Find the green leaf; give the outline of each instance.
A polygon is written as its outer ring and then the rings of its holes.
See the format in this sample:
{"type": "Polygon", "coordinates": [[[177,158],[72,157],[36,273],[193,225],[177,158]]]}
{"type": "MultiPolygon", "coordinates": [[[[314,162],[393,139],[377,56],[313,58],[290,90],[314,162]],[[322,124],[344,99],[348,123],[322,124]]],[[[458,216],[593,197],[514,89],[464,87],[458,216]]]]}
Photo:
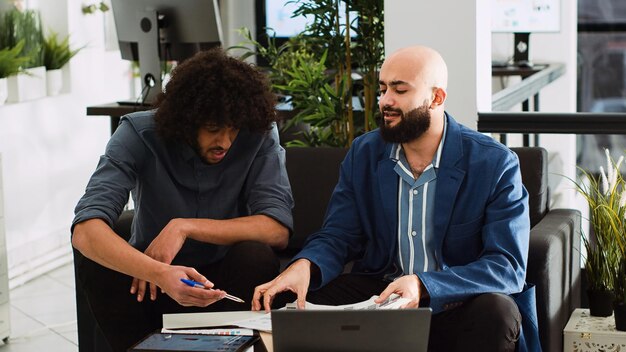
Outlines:
{"type": "Polygon", "coordinates": [[[0,78],[5,78],[16,74],[20,72],[22,65],[29,61],[29,57],[24,56],[20,56],[24,45],[24,40],[17,42],[17,45],[12,48],[7,48],[0,50],[0,78]]]}
{"type": "Polygon", "coordinates": [[[72,50],[69,44],[69,36],[66,36],[63,40],[59,41],[57,33],[51,32],[44,42],[44,65],[47,70],[60,69],[70,61],[83,47],[72,50]]]}

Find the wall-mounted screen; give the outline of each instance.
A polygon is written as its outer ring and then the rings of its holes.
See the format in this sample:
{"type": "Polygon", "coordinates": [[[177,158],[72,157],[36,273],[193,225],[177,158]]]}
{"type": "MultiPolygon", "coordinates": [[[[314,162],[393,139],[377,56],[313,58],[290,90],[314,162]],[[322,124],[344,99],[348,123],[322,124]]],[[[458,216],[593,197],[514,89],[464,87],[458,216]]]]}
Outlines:
{"type": "Polygon", "coordinates": [[[560,31],[560,0],[492,0],[492,32],[519,33],[556,32],[560,31]]]}
{"type": "MultiPolygon", "coordinates": [[[[257,0],[256,4],[257,20],[257,37],[275,36],[278,40],[279,45],[287,39],[295,36],[304,31],[307,25],[311,23],[313,19],[306,16],[300,16],[292,17],[294,13],[301,5],[293,0],[257,0]]],[[[345,25],[345,2],[340,2],[340,23],[345,25]]],[[[356,25],[356,12],[350,12],[350,18],[353,26],[356,25]]]]}

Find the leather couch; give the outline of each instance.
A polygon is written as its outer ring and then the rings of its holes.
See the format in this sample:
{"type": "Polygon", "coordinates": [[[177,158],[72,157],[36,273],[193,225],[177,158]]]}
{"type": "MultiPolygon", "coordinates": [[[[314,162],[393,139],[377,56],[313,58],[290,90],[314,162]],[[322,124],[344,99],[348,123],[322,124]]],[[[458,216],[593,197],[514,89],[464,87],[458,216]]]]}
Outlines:
{"type": "MultiPolygon", "coordinates": [[[[562,332],[572,311],[580,305],[580,214],[577,210],[567,209],[549,209],[547,154],[543,148],[531,147],[511,148],[519,155],[523,182],[529,193],[531,229],[527,281],[537,286],[537,305],[541,343],[544,351],[562,351],[563,338],[562,332]]],[[[286,249],[278,252],[283,268],[301,247],[307,236],[317,230],[321,226],[328,201],[338,179],[339,166],[345,155],[347,150],[342,148],[288,148],[286,157],[288,173],[295,202],[293,211],[294,221],[294,232],[286,249]]],[[[108,351],[102,347],[102,337],[77,282],[77,306],[79,345],[80,351],[108,351]]],[[[129,235],[132,218],[132,211],[126,211],[120,218],[115,228],[116,232],[126,239],[129,235]]],[[[83,259],[81,254],[75,251],[75,267],[83,259]]],[[[78,269],[75,276],[79,280],[78,269]]]]}

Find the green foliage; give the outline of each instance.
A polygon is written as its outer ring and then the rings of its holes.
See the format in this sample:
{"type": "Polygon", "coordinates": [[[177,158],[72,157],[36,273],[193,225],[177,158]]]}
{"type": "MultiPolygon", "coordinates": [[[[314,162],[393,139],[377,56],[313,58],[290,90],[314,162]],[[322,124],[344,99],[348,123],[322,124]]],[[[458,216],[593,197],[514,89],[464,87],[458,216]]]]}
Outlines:
{"type": "Polygon", "coordinates": [[[47,70],[59,69],[69,62],[71,58],[75,56],[83,47],[72,50],[70,49],[69,40],[69,36],[67,36],[61,41],[59,41],[57,33],[51,32],[49,36],[44,41],[43,52],[44,50],[44,64],[47,70]]]}
{"type": "MultiPolygon", "coordinates": [[[[246,39],[246,43],[256,48],[256,53],[249,49],[242,57],[257,55],[264,58],[270,64],[269,75],[276,93],[287,97],[297,114],[289,120],[284,129],[303,124],[310,127],[299,134],[301,139],[289,145],[328,146],[349,146],[355,137],[376,127],[375,115],[377,111],[378,70],[383,60],[384,52],[383,0],[293,0],[299,6],[292,16],[306,16],[313,21],[304,31],[283,45],[277,46],[274,37],[269,37],[266,47],[253,39],[246,28],[240,32],[246,39]],[[364,108],[363,119],[355,119],[352,96],[357,96],[364,108]],[[362,78],[358,83],[353,82],[353,73],[362,78]],[[353,72],[353,67],[357,67],[359,71],[353,72]],[[354,35],[358,40],[352,41],[354,35]]],[[[237,46],[238,49],[248,49],[244,46],[237,46]]]]}
{"type": "Polygon", "coordinates": [[[102,1],[98,3],[87,4],[89,5],[84,4],[82,5],[81,10],[84,15],[93,14],[97,11],[106,12],[109,10],[109,6],[104,2],[102,1]]]}
{"type": "Polygon", "coordinates": [[[39,12],[35,10],[27,10],[21,11],[15,8],[4,14],[0,22],[0,48],[12,48],[16,46],[18,42],[23,41],[24,45],[22,49],[21,56],[25,56],[30,59],[24,63],[23,68],[29,68],[43,66],[44,59],[43,46],[43,36],[39,12]]]}
{"type": "Polygon", "coordinates": [[[11,48],[5,48],[0,50],[0,78],[5,78],[16,74],[20,71],[20,67],[30,59],[28,57],[20,56],[24,45],[24,41],[19,41],[15,47],[11,48]]]}
{"type": "Polygon", "coordinates": [[[585,264],[588,279],[591,289],[601,290],[603,289],[614,290],[618,300],[626,301],[626,282],[624,281],[626,266],[624,259],[626,252],[626,184],[619,170],[624,157],[621,157],[616,163],[611,159],[608,150],[605,150],[607,157],[607,174],[601,166],[599,176],[595,176],[580,168],[583,178],[578,182],[574,182],[577,191],[584,197],[588,204],[590,213],[590,223],[595,236],[591,239],[588,235],[583,236],[583,242],[587,253],[585,264]]]}

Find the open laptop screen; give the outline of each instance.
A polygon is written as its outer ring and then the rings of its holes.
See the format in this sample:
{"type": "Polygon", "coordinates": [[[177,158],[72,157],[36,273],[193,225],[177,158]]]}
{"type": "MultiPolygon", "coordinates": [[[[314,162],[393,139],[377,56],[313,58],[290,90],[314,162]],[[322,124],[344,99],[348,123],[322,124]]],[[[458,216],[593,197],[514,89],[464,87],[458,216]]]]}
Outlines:
{"type": "Polygon", "coordinates": [[[275,352],[338,351],[380,352],[391,351],[404,351],[427,352],[431,313],[431,308],[419,308],[417,309],[377,310],[277,310],[271,312],[273,348],[275,352]]]}

